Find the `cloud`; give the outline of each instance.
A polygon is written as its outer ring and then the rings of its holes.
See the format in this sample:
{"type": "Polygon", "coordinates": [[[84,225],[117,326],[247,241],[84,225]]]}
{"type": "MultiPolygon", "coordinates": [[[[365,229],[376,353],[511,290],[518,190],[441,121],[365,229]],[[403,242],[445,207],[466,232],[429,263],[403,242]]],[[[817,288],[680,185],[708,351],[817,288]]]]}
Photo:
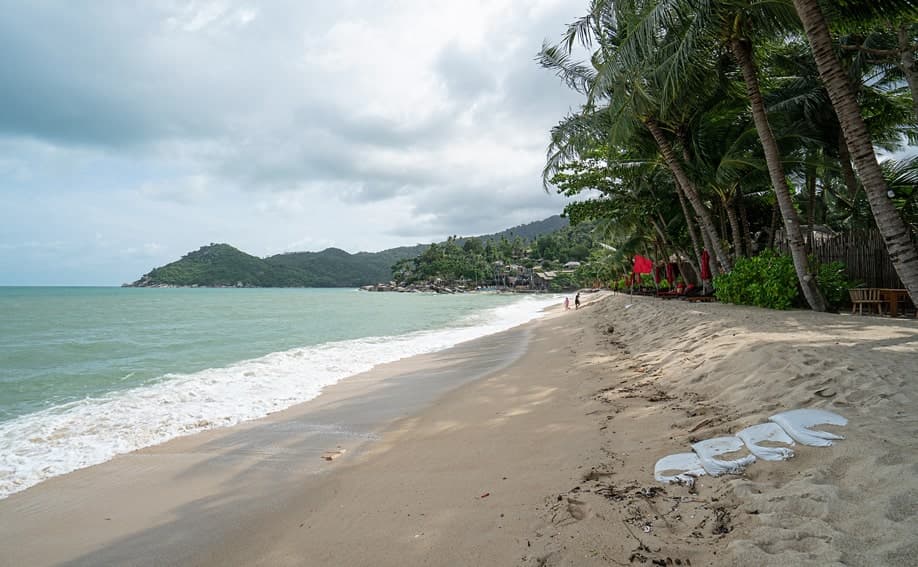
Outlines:
{"type": "MultiPolygon", "coordinates": [[[[416,0],[344,1],[336,3],[256,2],[245,0],[177,0],[143,4],[106,0],[92,3],[17,3],[7,6],[0,22],[0,44],[6,60],[0,71],[0,192],[15,196],[0,213],[2,242],[73,241],[84,237],[89,245],[70,253],[90,260],[122,249],[149,253],[145,260],[168,260],[209,241],[226,241],[259,255],[290,249],[291,245],[376,249],[449,235],[494,231],[559,212],[564,202],[541,192],[540,176],[549,129],[580,99],[533,60],[545,37],[558,37],[565,25],[585,9],[580,0],[471,0],[464,2],[416,0]],[[93,242],[96,231],[105,234],[110,247],[93,242]]],[[[138,266],[127,261],[117,280],[132,279],[138,266]]]]}
{"type": "Polygon", "coordinates": [[[493,70],[488,68],[479,54],[464,50],[454,43],[449,43],[439,54],[435,63],[435,67],[446,86],[452,98],[467,101],[483,94],[492,93],[497,85],[497,81],[493,75],[493,70]]]}

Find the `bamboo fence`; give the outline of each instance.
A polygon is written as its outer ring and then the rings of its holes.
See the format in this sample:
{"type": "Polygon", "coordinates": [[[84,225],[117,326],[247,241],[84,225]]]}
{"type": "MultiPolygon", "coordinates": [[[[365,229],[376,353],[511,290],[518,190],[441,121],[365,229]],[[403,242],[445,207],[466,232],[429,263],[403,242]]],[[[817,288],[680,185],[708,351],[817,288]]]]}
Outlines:
{"type": "MultiPolygon", "coordinates": [[[[888,254],[884,240],[878,230],[859,230],[831,235],[819,232],[808,244],[808,253],[816,258],[821,263],[839,261],[843,263],[848,277],[860,286],[875,288],[904,288],[903,284],[897,275],[888,254]]],[[[779,234],[775,247],[783,253],[789,253],[783,234],[779,234]]]]}

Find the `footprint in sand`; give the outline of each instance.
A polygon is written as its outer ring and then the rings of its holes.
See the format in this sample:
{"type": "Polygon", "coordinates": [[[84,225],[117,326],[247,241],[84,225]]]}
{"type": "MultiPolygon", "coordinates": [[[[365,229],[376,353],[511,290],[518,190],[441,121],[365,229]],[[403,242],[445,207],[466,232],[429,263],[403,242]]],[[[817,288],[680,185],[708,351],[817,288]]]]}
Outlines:
{"type": "Polygon", "coordinates": [[[554,508],[554,513],[551,519],[552,523],[557,526],[563,526],[572,524],[581,521],[589,516],[591,512],[591,507],[586,502],[570,496],[564,497],[558,497],[563,499],[554,508]]]}

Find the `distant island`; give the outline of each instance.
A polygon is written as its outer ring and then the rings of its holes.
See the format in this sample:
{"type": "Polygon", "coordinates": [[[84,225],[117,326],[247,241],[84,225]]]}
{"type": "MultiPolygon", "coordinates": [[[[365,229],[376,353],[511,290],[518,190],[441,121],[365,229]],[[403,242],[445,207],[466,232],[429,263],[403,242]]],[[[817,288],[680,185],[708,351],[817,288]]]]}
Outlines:
{"type": "MultiPolygon", "coordinates": [[[[341,249],[331,248],[318,252],[292,252],[261,258],[246,253],[226,243],[211,243],[187,254],[177,261],[155,268],[134,282],[123,284],[123,287],[356,287],[390,281],[393,277],[392,269],[398,262],[418,257],[431,246],[426,244],[388,249],[378,252],[362,252],[351,254],[341,249]]],[[[540,236],[553,233],[568,226],[568,220],[556,215],[546,219],[514,227],[498,233],[473,237],[482,242],[508,240],[534,241],[540,236]]],[[[461,244],[467,239],[454,237],[451,241],[461,244]]]]}

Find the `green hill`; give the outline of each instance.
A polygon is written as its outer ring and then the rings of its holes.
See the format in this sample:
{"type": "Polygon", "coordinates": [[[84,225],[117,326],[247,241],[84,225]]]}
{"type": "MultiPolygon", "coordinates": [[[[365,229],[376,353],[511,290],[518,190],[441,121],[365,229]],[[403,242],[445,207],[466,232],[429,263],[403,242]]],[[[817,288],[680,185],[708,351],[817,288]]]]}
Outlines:
{"type": "Polygon", "coordinates": [[[353,287],[373,283],[389,281],[392,277],[391,266],[399,260],[416,256],[427,246],[420,245],[413,247],[403,247],[375,253],[360,252],[355,255],[333,247],[319,252],[299,252],[287,253],[269,257],[265,261],[273,266],[302,272],[305,283],[299,284],[306,287],[353,287]]]}
{"type": "Polygon", "coordinates": [[[546,219],[516,226],[497,233],[478,237],[483,241],[498,241],[503,237],[509,240],[513,240],[517,236],[526,241],[532,241],[545,234],[550,234],[569,226],[569,220],[558,215],[555,215],[546,219]]]}
{"type": "MultiPolygon", "coordinates": [[[[353,287],[392,280],[391,267],[400,260],[416,257],[427,249],[428,245],[400,247],[373,253],[363,252],[352,254],[338,248],[331,248],[318,252],[293,252],[262,258],[250,255],[227,244],[211,244],[187,254],[177,261],[154,269],[131,284],[125,284],[134,287],[179,286],[222,287],[353,287]]],[[[567,226],[567,220],[556,216],[544,220],[519,226],[494,234],[478,237],[484,240],[512,239],[518,236],[527,241],[567,226]]]]}
{"type": "Polygon", "coordinates": [[[282,266],[275,266],[265,260],[245,253],[227,244],[210,244],[187,254],[179,260],[153,270],[131,285],[141,287],[164,285],[217,287],[230,286],[263,287],[282,287],[297,286],[303,275],[298,271],[282,266]]]}

